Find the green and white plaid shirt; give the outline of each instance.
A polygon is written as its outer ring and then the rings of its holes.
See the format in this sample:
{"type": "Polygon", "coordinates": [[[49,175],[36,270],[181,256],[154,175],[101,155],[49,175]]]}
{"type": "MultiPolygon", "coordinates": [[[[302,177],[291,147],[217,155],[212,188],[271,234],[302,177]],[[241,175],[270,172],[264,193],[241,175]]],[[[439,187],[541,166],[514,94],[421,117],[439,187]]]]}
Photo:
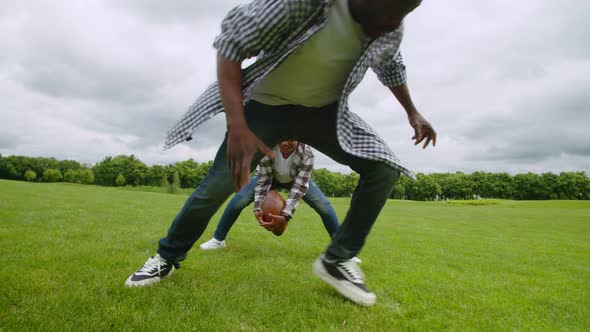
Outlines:
{"type": "MultiPolygon", "coordinates": [[[[314,162],[314,156],[311,148],[305,144],[299,143],[295,150],[289,171],[294,180],[289,191],[289,195],[285,207],[282,212],[292,216],[300,200],[307,192],[309,185],[308,183],[312,173],[314,162]]],[[[270,189],[273,182],[273,168],[276,161],[266,156],[261,159],[257,170],[258,182],[255,188],[255,194],[254,211],[260,210],[264,198],[270,189]]]]}
{"type": "MultiPolygon", "coordinates": [[[[214,45],[221,56],[236,62],[257,56],[256,62],[242,70],[242,89],[244,102],[248,101],[251,90],[259,80],[283,62],[292,52],[326,24],[327,11],[333,0],[255,0],[250,3],[236,7],[230,11],[222,23],[221,34],[216,38],[214,45]]],[[[366,38],[363,45],[363,51],[348,77],[338,103],[337,132],[339,143],[344,151],[358,157],[385,162],[405,175],[415,179],[415,174],[401,165],[398,159],[388,146],[366,122],[348,109],[348,97],[361,81],[369,67],[373,70],[384,85],[390,87],[402,85],[406,80],[406,72],[399,49],[403,34],[403,26],[395,31],[373,40],[366,38]]],[[[190,140],[192,135],[201,124],[223,111],[222,103],[217,82],[210,85],[205,91],[170,130],[165,143],[165,150],[185,140],[190,140]]]]}

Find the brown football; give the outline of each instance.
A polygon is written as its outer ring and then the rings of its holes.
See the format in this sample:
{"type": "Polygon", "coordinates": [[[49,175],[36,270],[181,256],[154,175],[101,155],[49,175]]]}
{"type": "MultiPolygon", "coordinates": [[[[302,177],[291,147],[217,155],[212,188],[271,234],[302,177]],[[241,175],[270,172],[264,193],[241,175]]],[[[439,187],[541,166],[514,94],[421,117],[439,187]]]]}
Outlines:
{"type": "MultiPolygon", "coordinates": [[[[269,222],[273,220],[267,216],[269,215],[267,214],[280,215],[281,211],[285,208],[286,203],[282,196],[278,192],[274,191],[269,191],[266,195],[262,203],[261,208],[263,214],[262,218],[264,222],[269,222]]],[[[279,229],[275,229],[272,233],[279,237],[284,231],[288,223],[285,223],[284,226],[279,229]]]]}

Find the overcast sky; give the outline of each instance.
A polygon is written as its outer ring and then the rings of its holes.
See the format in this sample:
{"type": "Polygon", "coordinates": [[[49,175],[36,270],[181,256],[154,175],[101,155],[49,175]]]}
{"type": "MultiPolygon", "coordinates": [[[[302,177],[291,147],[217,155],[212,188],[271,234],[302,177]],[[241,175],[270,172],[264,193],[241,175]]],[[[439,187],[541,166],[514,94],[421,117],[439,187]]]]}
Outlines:
{"type": "MultiPolygon", "coordinates": [[[[93,164],[109,155],[133,154],[148,164],[165,164],[192,158],[200,162],[212,159],[224,135],[224,116],[220,114],[196,132],[193,140],[166,151],[162,149],[166,131],[215,77],[215,53],[212,43],[220,28],[220,22],[229,9],[245,1],[235,0],[174,0],[87,0],[83,1],[43,0],[3,1],[0,12],[0,154],[5,155],[42,156],[76,160],[93,164]]],[[[408,82],[416,105],[438,132],[437,147],[424,150],[413,145],[411,128],[401,107],[370,70],[351,98],[351,109],[363,117],[381,134],[406,167],[418,172],[488,171],[513,173],[581,170],[590,174],[590,40],[587,32],[590,15],[590,2],[577,0],[478,0],[424,0],[422,5],[405,19],[406,32],[402,46],[408,72],[408,82]]],[[[319,154],[316,166],[344,172],[350,171],[319,154]]]]}

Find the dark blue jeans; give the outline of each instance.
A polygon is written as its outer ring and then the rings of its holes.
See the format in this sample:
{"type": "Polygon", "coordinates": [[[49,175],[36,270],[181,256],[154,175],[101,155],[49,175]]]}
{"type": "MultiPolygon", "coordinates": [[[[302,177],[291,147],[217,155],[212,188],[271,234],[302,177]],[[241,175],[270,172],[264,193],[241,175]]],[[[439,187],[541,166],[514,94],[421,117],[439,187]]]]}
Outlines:
{"type": "MultiPolygon", "coordinates": [[[[224,240],[243,209],[253,202],[255,190],[258,180],[258,176],[253,176],[249,183],[245,186],[234,196],[225,209],[214,234],[214,238],[220,241],[224,240]]],[[[324,226],[330,237],[336,233],[340,227],[338,219],[334,209],[322,192],[312,179],[309,179],[307,192],[302,199],[305,202],[319,214],[322,220],[324,226]]]]}
{"type": "MultiPolygon", "coordinates": [[[[350,207],[340,228],[334,235],[326,253],[331,258],[350,259],[360,252],[373,225],[400,175],[398,171],[382,162],[364,159],[345,152],[340,146],[336,135],[337,105],[333,104],[324,107],[312,108],[294,105],[276,106],[269,106],[251,100],[245,106],[245,115],[249,128],[269,147],[275,146],[281,141],[293,139],[309,144],[335,161],[348,166],[361,176],[352,196],[350,207]]],[[[166,236],[159,241],[158,253],[164,258],[177,264],[186,257],[187,253],[205,230],[211,218],[234,190],[226,155],[227,136],[220,147],[208,174],[189,197],[184,205],[173,221],[166,236]]],[[[254,170],[262,156],[258,153],[252,159],[251,170],[254,170]]]]}

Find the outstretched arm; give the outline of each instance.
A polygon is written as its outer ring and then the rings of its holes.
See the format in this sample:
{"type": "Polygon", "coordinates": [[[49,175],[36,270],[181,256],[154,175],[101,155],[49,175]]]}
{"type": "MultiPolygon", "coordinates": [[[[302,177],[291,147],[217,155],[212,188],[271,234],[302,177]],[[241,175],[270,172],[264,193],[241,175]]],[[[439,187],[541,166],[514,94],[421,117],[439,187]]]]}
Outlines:
{"type": "Polygon", "coordinates": [[[407,82],[406,67],[398,47],[403,34],[403,27],[388,35],[389,42],[395,46],[383,52],[371,65],[381,82],[390,89],[396,98],[405,110],[410,124],[414,130],[414,135],[411,139],[415,140],[415,145],[419,144],[426,139],[422,148],[426,148],[431,141],[434,147],[436,143],[436,132],[430,124],[417,110],[411,98],[407,82]]]}

